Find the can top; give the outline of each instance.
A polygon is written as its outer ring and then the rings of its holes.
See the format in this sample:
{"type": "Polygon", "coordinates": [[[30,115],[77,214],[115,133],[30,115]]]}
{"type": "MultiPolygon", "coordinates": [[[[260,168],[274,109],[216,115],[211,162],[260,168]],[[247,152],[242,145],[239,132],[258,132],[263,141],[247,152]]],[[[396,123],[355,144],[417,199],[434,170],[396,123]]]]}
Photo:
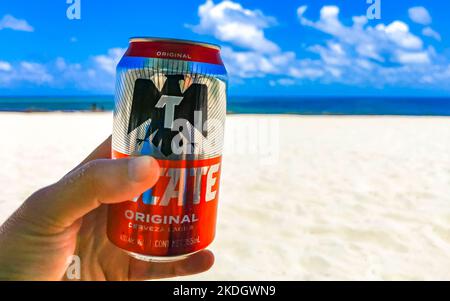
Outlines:
{"type": "Polygon", "coordinates": [[[189,40],[170,38],[149,37],[131,37],[129,40],[130,43],[135,42],[164,42],[177,43],[184,44],[197,45],[214,49],[219,50],[222,48],[219,45],[211,43],[199,42],[200,41],[189,40]]]}

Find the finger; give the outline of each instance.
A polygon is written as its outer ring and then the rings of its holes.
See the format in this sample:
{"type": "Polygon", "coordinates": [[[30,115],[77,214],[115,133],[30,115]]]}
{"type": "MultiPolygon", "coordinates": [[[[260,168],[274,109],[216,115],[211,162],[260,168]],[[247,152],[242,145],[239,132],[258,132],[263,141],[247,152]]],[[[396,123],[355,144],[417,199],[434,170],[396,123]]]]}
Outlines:
{"type": "Polygon", "coordinates": [[[100,159],[92,161],[78,168],[53,185],[43,189],[31,197],[25,204],[28,213],[42,220],[46,218],[48,222],[60,227],[67,227],[88,213],[102,204],[111,204],[129,200],[139,195],[154,185],[159,177],[159,164],[154,158],[147,156],[142,156],[116,160],[100,159]]]}
{"type": "Polygon", "coordinates": [[[145,262],[132,258],[130,260],[130,265],[129,276],[130,280],[143,280],[165,278],[180,276],[185,276],[200,273],[209,270],[212,266],[214,262],[214,256],[212,252],[208,250],[203,250],[192,255],[187,258],[180,261],[164,263],[145,262]]]}

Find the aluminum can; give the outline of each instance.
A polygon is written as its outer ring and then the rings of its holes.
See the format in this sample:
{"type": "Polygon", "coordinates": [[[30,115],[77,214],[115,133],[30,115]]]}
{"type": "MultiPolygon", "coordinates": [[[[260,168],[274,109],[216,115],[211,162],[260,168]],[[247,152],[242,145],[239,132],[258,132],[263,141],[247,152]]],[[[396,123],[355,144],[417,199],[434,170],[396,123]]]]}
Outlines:
{"type": "Polygon", "coordinates": [[[174,261],[182,259],[207,247],[214,240],[218,202],[226,106],[227,74],[220,55],[220,47],[216,45],[184,40],[157,38],[130,38],[129,47],[117,66],[114,117],[112,141],[112,158],[116,159],[134,156],[150,155],[157,159],[161,169],[160,176],[155,186],[136,198],[108,206],[107,234],[110,241],[136,258],[149,261],[174,261]]]}

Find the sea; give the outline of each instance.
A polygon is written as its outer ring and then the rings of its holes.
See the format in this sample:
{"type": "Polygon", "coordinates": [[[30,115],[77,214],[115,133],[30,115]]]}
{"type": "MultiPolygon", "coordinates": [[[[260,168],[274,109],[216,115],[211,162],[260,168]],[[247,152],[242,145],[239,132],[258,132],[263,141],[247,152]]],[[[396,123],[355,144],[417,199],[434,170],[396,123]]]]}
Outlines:
{"type": "MultiPolygon", "coordinates": [[[[421,97],[258,97],[230,96],[227,103],[227,112],[231,114],[290,114],[313,115],[414,115],[437,116],[450,116],[450,97],[429,98],[421,97]]],[[[30,112],[41,111],[109,111],[114,109],[114,98],[111,94],[105,96],[40,96],[0,97],[0,111],[30,112]]]]}

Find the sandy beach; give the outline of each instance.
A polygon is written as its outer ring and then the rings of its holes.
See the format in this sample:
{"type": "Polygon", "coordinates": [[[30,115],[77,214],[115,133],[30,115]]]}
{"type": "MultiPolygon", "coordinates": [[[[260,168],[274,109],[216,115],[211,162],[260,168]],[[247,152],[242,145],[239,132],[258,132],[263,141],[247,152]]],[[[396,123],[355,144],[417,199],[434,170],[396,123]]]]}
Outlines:
{"type": "MultiPolygon", "coordinates": [[[[226,141],[220,197],[217,236],[210,249],[215,253],[216,263],[210,271],[199,275],[182,278],[189,280],[413,280],[450,280],[450,118],[424,117],[357,117],[273,115],[229,115],[227,119],[226,141]],[[263,141],[267,132],[273,148],[269,150],[263,141]],[[253,141],[251,137],[257,131],[261,139],[253,141]]],[[[0,113],[0,157],[2,164],[0,171],[0,222],[2,222],[35,190],[56,181],[79,162],[97,145],[111,133],[112,113],[0,113]]]]}

